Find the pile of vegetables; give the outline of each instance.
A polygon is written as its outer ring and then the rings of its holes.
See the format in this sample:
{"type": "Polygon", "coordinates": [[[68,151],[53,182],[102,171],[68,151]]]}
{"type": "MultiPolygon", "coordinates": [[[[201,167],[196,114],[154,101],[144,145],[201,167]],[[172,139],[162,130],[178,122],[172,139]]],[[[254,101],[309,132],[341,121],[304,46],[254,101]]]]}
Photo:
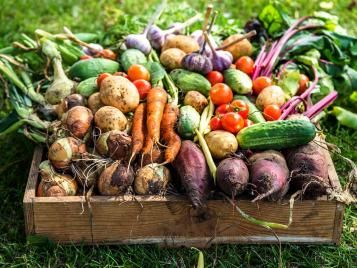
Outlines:
{"type": "MultiPolygon", "coordinates": [[[[37,29],[35,40],[23,34],[23,41],[14,43],[13,49],[0,49],[0,68],[1,80],[7,96],[6,100],[14,108],[0,122],[0,137],[17,130],[22,132],[30,139],[43,144],[48,148],[48,159],[40,164],[41,181],[37,191],[37,196],[60,196],[85,194],[89,191],[102,195],[136,194],[141,195],[186,194],[194,208],[205,208],[207,199],[216,198],[218,192],[234,198],[240,195],[248,196],[254,202],[263,199],[277,201],[292,193],[301,190],[304,197],[313,199],[333,191],[328,176],[328,169],[320,143],[316,122],[337,97],[337,80],[343,87],[344,94],[351,94],[351,102],[356,98],[356,39],[337,32],[340,26],[331,27],[332,18],[323,13],[294,20],[273,5],[266,6],[257,19],[248,22],[244,29],[228,34],[224,31],[215,32],[215,23],[221,15],[208,6],[204,16],[196,13],[185,21],[177,23],[165,30],[155,24],[166,10],[164,1],[154,13],[142,33],[131,33],[123,36],[119,45],[105,48],[98,44],[96,36],[89,34],[73,34],[67,27],[62,34],[52,34],[37,29]],[[37,67],[28,59],[29,55],[38,61],[37,67]]],[[[342,124],[356,129],[357,115],[336,105],[328,114],[334,114],[342,124]]]]}

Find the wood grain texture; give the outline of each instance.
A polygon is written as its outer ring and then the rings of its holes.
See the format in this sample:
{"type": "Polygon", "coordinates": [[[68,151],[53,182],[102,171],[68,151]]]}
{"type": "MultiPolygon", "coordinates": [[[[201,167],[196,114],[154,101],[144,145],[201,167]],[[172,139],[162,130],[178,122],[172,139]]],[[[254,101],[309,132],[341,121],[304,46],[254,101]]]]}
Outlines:
{"type": "MultiPolygon", "coordinates": [[[[91,196],[88,204],[84,197],[79,196],[67,197],[34,197],[36,187],[37,173],[36,178],[28,182],[26,205],[31,199],[32,221],[27,220],[27,229],[32,230],[28,234],[33,233],[46,236],[55,241],[62,243],[109,244],[157,244],[167,247],[187,246],[206,247],[216,243],[222,244],[233,243],[255,243],[264,244],[279,243],[275,235],[270,231],[246,221],[238,213],[229,203],[223,200],[210,200],[205,211],[195,211],[184,196],[139,196],[125,195],[116,197],[98,196],[91,196]]],[[[342,227],[342,222],[344,207],[336,201],[325,198],[321,200],[300,200],[295,202],[293,212],[293,222],[287,230],[274,230],[282,243],[306,243],[310,244],[323,243],[339,243],[342,227]]],[[[238,200],[238,206],[246,213],[259,219],[278,223],[287,224],[289,216],[289,205],[287,200],[281,203],[265,202],[253,203],[248,200],[238,200]]],[[[332,164],[332,168],[330,172],[335,171],[332,164]]],[[[30,209],[25,205],[25,211],[30,209]]],[[[24,213],[29,214],[30,210],[24,213]]]]}

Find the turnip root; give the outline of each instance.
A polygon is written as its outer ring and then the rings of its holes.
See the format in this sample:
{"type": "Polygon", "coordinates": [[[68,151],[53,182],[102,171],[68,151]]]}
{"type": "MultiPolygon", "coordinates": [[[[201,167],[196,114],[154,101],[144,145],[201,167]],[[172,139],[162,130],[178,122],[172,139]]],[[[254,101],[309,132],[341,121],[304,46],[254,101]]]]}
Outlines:
{"type": "Polygon", "coordinates": [[[128,167],[126,164],[122,164],[119,160],[113,164],[105,169],[101,174],[98,181],[98,189],[101,195],[105,195],[110,196],[114,195],[124,194],[127,190],[132,184],[134,180],[134,172],[131,166],[128,167]]]}
{"type": "Polygon", "coordinates": [[[183,185],[192,204],[196,208],[200,208],[205,207],[206,200],[209,194],[210,188],[210,182],[211,182],[209,170],[204,155],[198,146],[194,142],[187,140],[182,142],[180,150],[175,160],[174,159],[173,165],[179,177],[182,184],[183,185]]]}
{"type": "Polygon", "coordinates": [[[132,141],[131,136],[130,136],[124,132],[116,132],[110,134],[107,139],[108,153],[110,157],[114,160],[129,160],[131,153],[132,141]]]}
{"type": "Polygon", "coordinates": [[[185,52],[178,48],[169,48],[161,53],[160,58],[160,60],[161,64],[169,70],[171,70],[181,68],[181,62],[183,58],[186,54],[185,52]]]}
{"type": "Polygon", "coordinates": [[[184,105],[189,105],[193,107],[200,115],[208,104],[208,101],[206,97],[199,92],[197,91],[189,91],[185,96],[184,101],[184,105]]]}
{"type": "Polygon", "coordinates": [[[280,152],[272,150],[267,150],[267,151],[256,153],[249,158],[250,166],[249,170],[250,174],[251,182],[257,195],[253,202],[259,200],[269,197],[271,200],[275,201],[281,198],[286,193],[288,189],[288,184],[289,172],[284,156],[280,152]]]}
{"type": "Polygon", "coordinates": [[[140,97],[137,89],[133,83],[126,78],[122,76],[109,76],[104,79],[101,84],[100,89],[100,98],[103,104],[115,107],[124,113],[134,111],[139,104],[140,97]]]}
{"type": "Polygon", "coordinates": [[[150,164],[145,166],[137,171],[135,178],[134,185],[134,189],[137,194],[146,195],[156,195],[165,192],[167,188],[168,183],[171,179],[169,169],[164,166],[159,166],[156,164],[150,164]]]}
{"type": "Polygon", "coordinates": [[[100,98],[100,94],[101,93],[97,92],[93,94],[88,98],[88,106],[89,108],[92,112],[94,115],[101,107],[106,106],[101,102],[100,98]]]}
{"type": "Polygon", "coordinates": [[[217,131],[212,131],[205,136],[206,141],[213,158],[220,159],[226,158],[228,156],[234,153],[235,153],[238,148],[238,143],[236,138],[232,133],[225,131],[219,130],[215,130],[217,131]]]}
{"type": "Polygon", "coordinates": [[[108,148],[107,140],[109,136],[109,135],[114,134],[120,133],[120,131],[118,130],[112,130],[101,134],[100,135],[97,140],[95,144],[95,148],[98,153],[103,156],[107,156],[108,154],[109,149],[108,148]]]}
{"type": "Polygon", "coordinates": [[[244,161],[238,158],[232,158],[226,158],[220,162],[217,168],[217,175],[216,177],[218,186],[223,192],[229,196],[236,196],[244,191],[248,185],[249,175],[248,169],[244,161]]]}
{"type": "Polygon", "coordinates": [[[103,131],[101,132],[106,132],[112,130],[118,130],[122,131],[126,129],[128,121],[124,114],[118,109],[114,107],[108,106],[103,106],[105,107],[102,107],[95,113],[94,117],[95,125],[103,131]]]}
{"type": "Polygon", "coordinates": [[[329,187],[328,167],[327,162],[325,158],[321,148],[316,144],[312,141],[306,145],[301,146],[287,150],[285,154],[288,166],[290,170],[291,174],[290,188],[294,190],[302,190],[305,196],[308,196],[314,198],[326,194],[326,188],[329,187]]]}
{"type": "Polygon", "coordinates": [[[142,161],[141,165],[144,166],[155,163],[159,163],[157,164],[164,162],[164,153],[166,153],[157,146],[153,146],[153,148],[151,152],[147,154],[143,154],[142,157],[142,161]]]}

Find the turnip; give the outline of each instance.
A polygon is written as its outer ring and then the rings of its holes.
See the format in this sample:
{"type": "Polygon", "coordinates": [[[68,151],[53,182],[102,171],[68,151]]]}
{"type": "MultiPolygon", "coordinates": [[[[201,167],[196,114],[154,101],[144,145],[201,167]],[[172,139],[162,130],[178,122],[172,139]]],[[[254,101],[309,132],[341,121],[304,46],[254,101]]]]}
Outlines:
{"type": "Polygon", "coordinates": [[[93,115],[90,109],[87,108],[83,106],[76,106],[72,108],[69,111],[63,115],[62,121],[64,125],[74,136],[78,138],[82,138],[89,132],[93,119],[93,115]]]}
{"type": "Polygon", "coordinates": [[[132,141],[131,136],[130,136],[124,132],[118,131],[120,132],[110,133],[107,139],[108,153],[109,157],[115,160],[129,160],[131,153],[132,141]]]}
{"type": "Polygon", "coordinates": [[[119,161],[117,161],[110,166],[105,169],[101,174],[98,181],[98,189],[101,195],[106,195],[110,196],[114,195],[124,194],[132,184],[134,180],[134,172],[131,166],[128,166],[119,161]]]}
{"type": "Polygon", "coordinates": [[[313,197],[317,197],[326,194],[326,189],[330,186],[329,182],[328,171],[328,165],[321,148],[313,141],[308,144],[293,148],[286,151],[285,155],[291,174],[290,188],[294,190],[302,190],[305,196],[313,197]]]}
{"type": "Polygon", "coordinates": [[[156,164],[150,164],[145,166],[137,171],[135,178],[134,185],[134,189],[137,194],[145,195],[152,194],[157,194],[164,193],[166,190],[171,177],[168,169],[164,166],[160,166],[156,164]]]}
{"type": "Polygon", "coordinates": [[[108,154],[109,149],[108,148],[107,140],[109,136],[109,135],[119,133],[121,132],[117,130],[110,130],[112,131],[105,132],[99,135],[99,136],[95,143],[95,148],[98,153],[103,156],[107,156],[108,154]]]}
{"type": "Polygon", "coordinates": [[[196,208],[200,208],[204,207],[208,196],[210,191],[210,182],[211,182],[209,170],[207,165],[206,160],[202,152],[198,146],[193,142],[188,140],[184,140],[181,145],[180,150],[176,158],[173,163],[173,165],[179,177],[182,184],[183,185],[192,204],[196,208]]]}
{"type": "Polygon", "coordinates": [[[124,114],[118,109],[114,107],[108,106],[103,106],[105,107],[101,107],[95,114],[94,117],[95,125],[99,128],[100,128],[102,132],[106,132],[112,130],[118,130],[122,131],[126,129],[128,121],[124,114]]]}
{"type": "Polygon", "coordinates": [[[272,200],[277,200],[284,196],[288,188],[288,184],[289,172],[284,156],[280,152],[272,150],[268,150],[263,152],[253,154],[249,159],[250,165],[249,167],[251,183],[253,184],[253,188],[257,195],[253,202],[259,200],[269,197],[272,200]]]}
{"type": "Polygon", "coordinates": [[[229,196],[235,196],[243,192],[246,188],[248,184],[249,176],[248,169],[244,161],[238,158],[231,157],[225,159],[220,162],[217,168],[217,173],[216,177],[218,186],[223,192],[229,196]]]}

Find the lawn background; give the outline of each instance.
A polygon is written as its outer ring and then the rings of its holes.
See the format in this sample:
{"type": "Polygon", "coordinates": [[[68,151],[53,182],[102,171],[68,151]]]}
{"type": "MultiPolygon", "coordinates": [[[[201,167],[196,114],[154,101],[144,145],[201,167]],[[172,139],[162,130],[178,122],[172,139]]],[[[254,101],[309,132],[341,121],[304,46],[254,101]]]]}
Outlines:
{"type": "MultiPolygon", "coordinates": [[[[161,249],[155,246],[61,246],[48,242],[30,246],[25,239],[22,200],[34,145],[19,134],[13,134],[0,143],[0,266],[10,267],[82,267],[86,265],[92,267],[110,267],[114,266],[129,267],[194,267],[198,253],[189,249],[161,249]]],[[[75,31],[95,32],[104,30],[115,24],[119,14],[126,12],[137,14],[146,10],[154,1],[121,1],[69,0],[65,1],[45,0],[38,1],[22,0],[10,1],[0,0],[0,47],[9,45],[22,31],[31,35],[37,27],[53,32],[60,32],[65,24],[75,31]]],[[[355,207],[348,207],[344,219],[342,241],[340,247],[328,246],[306,246],[286,245],[282,246],[282,258],[284,267],[357,267],[357,211],[355,207]]],[[[228,245],[226,246],[215,246],[203,251],[207,267],[277,267],[279,252],[278,246],[258,246],[228,245]]],[[[323,130],[328,133],[327,140],[338,145],[341,149],[343,155],[357,162],[357,132],[339,126],[333,118],[326,118],[322,123],[323,130]]],[[[230,12],[243,23],[248,19],[256,15],[268,1],[255,1],[251,0],[239,1],[215,1],[218,10],[230,12]]],[[[355,1],[335,0],[332,12],[340,17],[341,24],[347,28],[351,33],[356,34],[357,10],[355,1]]],[[[301,0],[299,1],[284,1],[293,16],[297,17],[311,13],[319,7],[319,0],[301,0]]],[[[334,157],[338,172],[343,182],[349,167],[337,157],[334,157]]],[[[202,10],[206,1],[190,1],[195,8],[202,10]]]]}

